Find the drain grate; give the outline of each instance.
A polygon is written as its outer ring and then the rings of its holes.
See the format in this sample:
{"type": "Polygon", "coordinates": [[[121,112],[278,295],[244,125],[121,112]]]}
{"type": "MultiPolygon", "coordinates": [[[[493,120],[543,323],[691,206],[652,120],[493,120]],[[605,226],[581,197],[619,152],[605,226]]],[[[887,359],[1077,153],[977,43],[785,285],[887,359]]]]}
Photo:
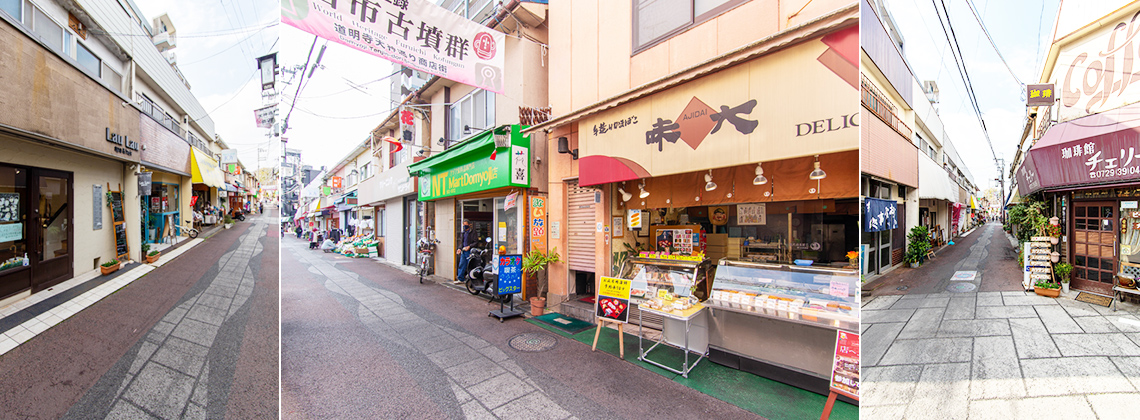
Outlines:
{"type": "Polygon", "coordinates": [[[953,283],[949,285],[946,289],[947,291],[955,293],[964,293],[973,291],[977,288],[973,283],[963,282],[959,283],[953,283]]]}
{"type": "Polygon", "coordinates": [[[511,337],[508,341],[509,346],[514,349],[525,352],[541,352],[549,350],[555,347],[557,343],[557,339],[554,335],[545,333],[523,333],[511,337]]]}
{"type": "Polygon", "coordinates": [[[899,286],[895,288],[899,291],[904,291],[908,289],[908,286],[899,286]]]}

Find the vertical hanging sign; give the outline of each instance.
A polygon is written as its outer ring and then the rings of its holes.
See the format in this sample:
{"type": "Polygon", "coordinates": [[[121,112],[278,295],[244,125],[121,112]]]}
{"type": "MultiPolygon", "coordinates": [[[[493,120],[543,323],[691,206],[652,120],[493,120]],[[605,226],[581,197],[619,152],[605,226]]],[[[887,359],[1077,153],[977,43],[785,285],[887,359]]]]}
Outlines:
{"type": "Polygon", "coordinates": [[[531,237],[531,250],[546,252],[547,248],[546,231],[546,226],[547,210],[545,204],[545,197],[537,197],[531,197],[530,213],[531,237]]]}

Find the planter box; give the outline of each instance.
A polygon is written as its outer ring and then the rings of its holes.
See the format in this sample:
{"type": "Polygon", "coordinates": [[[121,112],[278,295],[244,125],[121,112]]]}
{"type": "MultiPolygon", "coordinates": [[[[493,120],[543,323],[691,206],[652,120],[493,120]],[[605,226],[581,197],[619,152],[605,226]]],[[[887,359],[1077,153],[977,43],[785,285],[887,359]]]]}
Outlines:
{"type": "Polygon", "coordinates": [[[114,266],[106,267],[101,265],[100,270],[102,275],[107,275],[112,273],[118,270],[121,266],[121,262],[117,262],[114,266]]]}
{"type": "Polygon", "coordinates": [[[146,262],[149,263],[153,263],[158,260],[161,256],[161,252],[152,256],[150,255],[146,256],[146,262]]]}
{"type": "Polygon", "coordinates": [[[1055,298],[1060,295],[1060,289],[1051,289],[1039,288],[1035,287],[1034,289],[1036,294],[1047,297],[1055,298]]]}

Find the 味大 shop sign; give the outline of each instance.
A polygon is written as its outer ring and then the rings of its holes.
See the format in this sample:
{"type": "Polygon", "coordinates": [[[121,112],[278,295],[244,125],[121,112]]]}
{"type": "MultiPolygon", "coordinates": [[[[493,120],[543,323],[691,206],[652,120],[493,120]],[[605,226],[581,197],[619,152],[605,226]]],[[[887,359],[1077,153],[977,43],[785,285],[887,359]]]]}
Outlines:
{"type": "Polygon", "coordinates": [[[857,74],[858,44],[837,42],[831,36],[853,34],[841,31],[784,49],[586,117],[579,122],[581,185],[592,185],[814,155],[853,150],[859,147],[858,89],[847,81],[836,60],[857,74]],[[812,83],[787,83],[788,79],[808,80],[812,83]]]}
{"type": "Polygon", "coordinates": [[[291,0],[282,2],[282,22],[309,33],[388,60],[412,68],[455,81],[498,93],[503,93],[504,34],[471,21],[425,0],[291,0]]]}

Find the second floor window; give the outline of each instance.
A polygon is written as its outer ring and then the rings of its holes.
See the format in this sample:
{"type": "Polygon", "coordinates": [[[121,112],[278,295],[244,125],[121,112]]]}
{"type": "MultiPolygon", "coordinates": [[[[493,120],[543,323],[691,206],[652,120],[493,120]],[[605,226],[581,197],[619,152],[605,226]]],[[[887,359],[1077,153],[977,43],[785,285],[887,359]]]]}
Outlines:
{"type": "Polygon", "coordinates": [[[633,5],[633,51],[636,53],[653,46],[688,28],[702,23],[748,0],[634,0],[633,5]]]}
{"type": "Polygon", "coordinates": [[[484,131],[493,127],[495,123],[495,97],[494,93],[481,90],[477,90],[452,104],[449,111],[451,123],[449,135],[450,140],[461,140],[484,131]]]}

